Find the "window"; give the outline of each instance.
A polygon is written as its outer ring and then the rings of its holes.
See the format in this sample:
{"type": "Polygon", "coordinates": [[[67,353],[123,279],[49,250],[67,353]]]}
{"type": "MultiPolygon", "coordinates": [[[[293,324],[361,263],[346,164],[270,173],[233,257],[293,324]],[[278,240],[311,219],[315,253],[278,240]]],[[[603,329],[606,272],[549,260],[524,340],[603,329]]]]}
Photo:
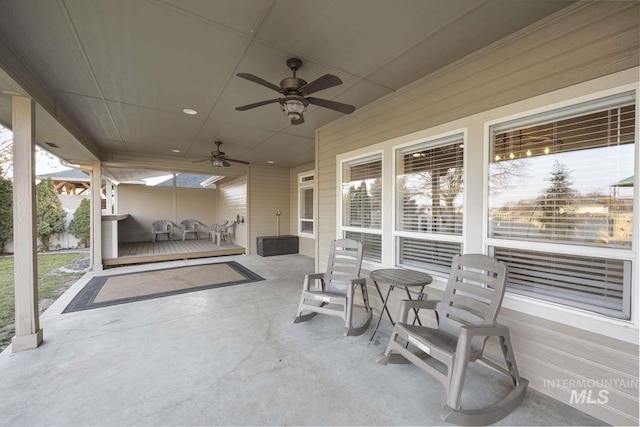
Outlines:
{"type": "Polygon", "coordinates": [[[421,268],[446,274],[449,272],[453,256],[462,252],[463,196],[463,163],[464,137],[461,133],[456,135],[410,146],[396,151],[396,198],[397,212],[395,233],[396,245],[396,260],[398,265],[421,268]]]}
{"type": "Polygon", "coordinates": [[[299,236],[314,237],[314,204],[313,200],[314,196],[314,175],[306,173],[307,174],[300,174],[298,179],[299,197],[298,201],[299,208],[298,212],[299,224],[299,236]]]}
{"type": "Polygon", "coordinates": [[[490,252],[510,265],[508,291],[587,310],[614,317],[630,319],[631,264],[633,260],[632,244],[634,199],[633,195],[635,147],[635,96],[632,91],[622,94],[490,127],[488,230],[490,252]]]}
{"type": "Polygon", "coordinates": [[[382,155],[375,155],[361,159],[343,162],[341,182],[342,190],[342,207],[341,230],[344,237],[361,241],[363,245],[363,259],[377,263],[381,263],[382,231],[381,227],[382,221],[382,155]]]}

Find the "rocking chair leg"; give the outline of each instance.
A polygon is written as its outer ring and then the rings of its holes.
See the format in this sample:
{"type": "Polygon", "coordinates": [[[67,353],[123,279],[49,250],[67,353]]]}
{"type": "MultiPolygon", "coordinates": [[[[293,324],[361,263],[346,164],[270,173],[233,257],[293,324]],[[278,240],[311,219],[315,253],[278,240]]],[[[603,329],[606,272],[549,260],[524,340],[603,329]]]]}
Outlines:
{"type": "MultiPolygon", "coordinates": [[[[319,313],[315,312],[311,312],[303,315],[302,312],[305,311],[304,302],[304,298],[300,303],[296,317],[293,323],[299,323],[307,321],[311,319],[317,315],[319,313]]],[[[328,304],[324,302],[323,302],[318,307],[322,307],[328,304]]]]}

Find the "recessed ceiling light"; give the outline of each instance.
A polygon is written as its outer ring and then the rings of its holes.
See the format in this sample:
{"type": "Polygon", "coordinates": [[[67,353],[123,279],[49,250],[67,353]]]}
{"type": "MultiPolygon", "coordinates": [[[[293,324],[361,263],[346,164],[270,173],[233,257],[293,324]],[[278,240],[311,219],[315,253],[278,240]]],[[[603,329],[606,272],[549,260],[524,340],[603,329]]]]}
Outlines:
{"type": "Polygon", "coordinates": [[[191,115],[195,115],[199,113],[196,110],[188,108],[186,108],[182,110],[185,114],[191,115]]]}
{"type": "Polygon", "coordinates": [[[175,153],[180,153],[180,150],[176,149],[172,149],[171,151],[175,153]]]}
{"type": "Polygon", "coordinates": [[[272,160],[268,160],[267,163],[269,164],[273,164],[276,163],[272,160]]]}

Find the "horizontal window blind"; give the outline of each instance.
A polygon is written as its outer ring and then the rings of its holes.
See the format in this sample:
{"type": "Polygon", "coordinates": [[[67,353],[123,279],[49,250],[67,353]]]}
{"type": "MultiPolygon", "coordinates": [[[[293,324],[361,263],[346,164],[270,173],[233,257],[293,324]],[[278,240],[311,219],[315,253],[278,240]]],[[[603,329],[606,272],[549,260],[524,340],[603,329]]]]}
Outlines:
{"type": "Polygon", "coordinates": [[[381,235],[348,231],[344,231],[344,237],[362,242],[363,248],[363,259],[381,264],[382,259],[381,254],[382,248],[381,235]]]}
{"type": "Polygon", "coordinates": [[[306,219],[313,220],[313,188],[304,188],[300,190],[300,219],[306,219]]]}
{"type": "Polygon", "coordinates": [[[591,111],[584,105],[577,106],[575,111],[564,109],[561,116],[554,118],[545,113],[545,122],[536,123],[529,118],[525,127],[501,125],[492,128],[492,137],[489,176],[489,237],[535,241],[549,241],[583,245],[631,249],[634,205],[633,192],[635,146],[635,105],[628,95],[609,99],[606,106],[601,102],[594,102],[595,111],[591,111]]]}
{"type": "Polygon", "coordinates": [[[453,258],[456,254],[460,254],[462,250],[462,243],[418,239],[403,237],[398,237],[398,242],[399,256],[398,260],[400,265],[408,266],[440,272],[448,274],[450,270],[453,258]]]}
{"type": "Polygon", "coordinates": [[[554,253],[528,251],[499,247],[490,247],[490,254],[507,264],[509,268],[507,284],[508,291],[519,294],[584,309],[611,316],[626,319],[630,319],[630,298],[625,297],[625,293],[629,292],[631,284],[631,261],[597,258],[592,258],[554,253]]]}
{"type": "Polygon", "coordinates": [[[509,265],[508,291],[515,293],[590,311],[617,318],[630,319],[632,262],[630,258],[616,259],[609,255],[612,248],[632,250],[634,209],[635,155],[636,125],[635,92],[627,92],[495,125],[490,128],[488,237],[502,240],[499,246],[490,249],[492,254],[509,265]],[[594,247],[602,256],[587,257],[540,251],[509,248],[509,240],[594,247]]]}
{"type": "Polygon", "coordinates": [[[380,229],[381,225],[382,199],[382,162],[380,156],[376,156],[365,161],[343,163],[342,193],[343,201],[343,226],[380,229]]]}
{"type": "Polygon", "coordinates": [[[463,185],[463,138],[461,134],[447,139],[409,147],[399,151],[397,159],[397,201],[398,207],[397,230],[454,235],[462,235],[463,185]]]}

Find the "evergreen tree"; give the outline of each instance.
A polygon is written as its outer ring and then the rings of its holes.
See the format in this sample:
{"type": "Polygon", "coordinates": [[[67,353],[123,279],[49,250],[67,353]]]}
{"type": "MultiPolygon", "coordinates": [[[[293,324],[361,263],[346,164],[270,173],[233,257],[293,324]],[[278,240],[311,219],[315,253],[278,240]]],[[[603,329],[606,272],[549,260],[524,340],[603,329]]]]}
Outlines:
{"type": "Polygon", "coordinates": [[[74,213],[73,218],[70,222],[69,227],[69,232],[77,238],[79,239],[79,243],[85,247],[90,245],[90,200],[86,198],[81,201],[79,206],[74,213]]]}
{"type": "Polygon", "coordinates": [[[37,226],[37,234],[40,239],[44,250],[48,250],[51,236],[65,231],[65,221],[66,213],[62,206],[61,202],[56,191],[52,180],[49,178],[40,182],[36,187],[36,204],[37,226]]]}
{"type": "Polygon", "coordinates": [[[542,216],[541,220],[547,233],[565,235],[568,233],[571,219],[572,206],[577,192],[571,186],[573,183],[570,178],[570,172],[566,166],[556,160],[548,179],[550,183],[549,187],[544,191],[543,197],[540,198],[540,203],[542,210],[542,216]]]}
{"type": "Polygon", "coordinates": [[[3,177],[1,167],[0,169],[0,253],[4,252],[4,247],[7,242],[12,240],[13,230],[13,195],[12,182],[8,179],[3,177]]]}

